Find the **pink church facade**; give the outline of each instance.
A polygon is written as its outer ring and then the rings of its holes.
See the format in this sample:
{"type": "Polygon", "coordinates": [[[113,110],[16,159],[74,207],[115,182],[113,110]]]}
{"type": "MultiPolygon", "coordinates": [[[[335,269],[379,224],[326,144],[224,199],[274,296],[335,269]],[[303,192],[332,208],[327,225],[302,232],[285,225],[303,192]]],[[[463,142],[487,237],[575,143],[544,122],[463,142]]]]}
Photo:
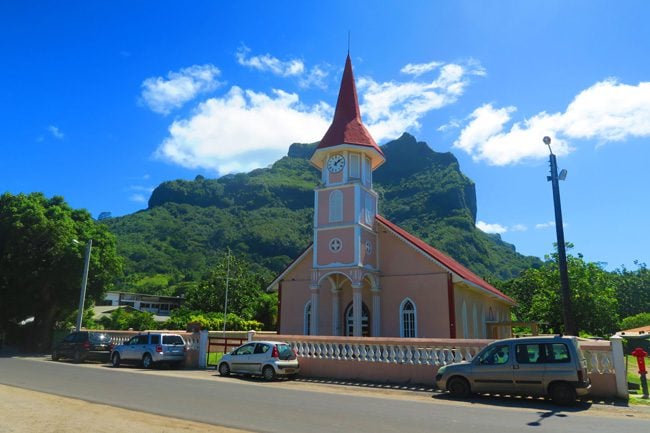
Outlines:
{"type": "Polygon", "coordinates": [[[270,287],[279,293],[279,330],[280,334],[422,338],[496,338],[509,335],[510,308],[514,305],[514,301],[449,257],[377,214],[378,197],[372,186],[372,172],[385,161],[383,153],[362,123],[349,55],[346,63],[333,122],[311,158],[312,164],[322,171],[321,184],[315,190],[314,227],[314,242],[290,266],[273,281],[270,287]]]}

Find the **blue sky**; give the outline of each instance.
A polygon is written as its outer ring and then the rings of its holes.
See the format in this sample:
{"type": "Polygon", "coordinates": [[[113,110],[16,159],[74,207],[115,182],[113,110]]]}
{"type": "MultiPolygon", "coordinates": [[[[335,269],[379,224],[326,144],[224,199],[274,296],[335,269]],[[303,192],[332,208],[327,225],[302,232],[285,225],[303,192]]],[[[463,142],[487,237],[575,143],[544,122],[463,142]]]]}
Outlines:
{"type": "Polygon", "coordinates": [[[95,217],[106,210],[116,217],[145,209],[152,189],[165,180],[211,177],[266,166],[285,155],[291,143],[319,141],[330,123],[351,32],[351,54],[365,124],[380,145],[408,131],[437,151],[455,153],[465,174],[477,183],[478,227],[487,232],[497,232],[524,254],[541,256],[552,251],[555,236],[552,194],[548,175],[548,151],[541,138],[550,135],[560,168],[568,169],[568,179],[560,184],[566,237],[587,260],[607,263],[608,269],[649,261],[648,197],[650,150],[650,25],[649,1],[349,1],[317,2],[22,1],[0,3],[0,125],[0,192],[62,195],[72,207],[88,209],[95,217]]]}

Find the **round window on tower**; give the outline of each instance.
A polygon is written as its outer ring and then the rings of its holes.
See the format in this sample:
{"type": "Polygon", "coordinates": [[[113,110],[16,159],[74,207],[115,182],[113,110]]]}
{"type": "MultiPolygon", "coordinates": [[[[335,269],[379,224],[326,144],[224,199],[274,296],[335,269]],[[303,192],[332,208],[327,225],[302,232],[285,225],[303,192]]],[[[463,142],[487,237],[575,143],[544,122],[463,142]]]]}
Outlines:
{"type": "Polygon", "coordinates": [[[342,243],[341,239],[337,238],[332,238],[329,243],[329,249],[330,251],[335,253],[339,252],[342,248],[342,243]]]}

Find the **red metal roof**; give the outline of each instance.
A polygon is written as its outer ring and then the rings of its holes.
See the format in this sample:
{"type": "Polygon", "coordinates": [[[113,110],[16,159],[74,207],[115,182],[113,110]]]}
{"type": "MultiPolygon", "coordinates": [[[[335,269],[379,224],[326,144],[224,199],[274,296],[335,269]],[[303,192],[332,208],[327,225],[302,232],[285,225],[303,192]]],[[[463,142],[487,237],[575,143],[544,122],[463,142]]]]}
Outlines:
{"type": "Polygon", "coordinates": [[[383,153],[374,140],[366,128],[362,123],[360,113],[355,82],[353,74],[350,56],[348,54],[342,79],[336,107],[333,121],[318,145],[316,150],[343,144],[351,144],[372,147],[382,156],[383,153]]]}
{"type": "Polygon", "coordinates": [[[514,300],[503,293],[479,277],[471,271],[453,259],[439,251],[413,235],[409,233],[380,215],[376,215],[376,219],[399,236],[428,255],[450,271],[456,274],[468,282],[495,295],[512,304],[517,304],[514,300]]]}

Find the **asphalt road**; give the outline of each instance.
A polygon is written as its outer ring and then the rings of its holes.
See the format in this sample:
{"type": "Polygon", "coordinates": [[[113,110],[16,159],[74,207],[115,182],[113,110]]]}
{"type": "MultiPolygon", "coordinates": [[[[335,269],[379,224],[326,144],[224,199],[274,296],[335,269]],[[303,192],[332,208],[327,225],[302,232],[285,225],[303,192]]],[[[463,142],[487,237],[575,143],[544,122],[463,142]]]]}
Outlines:
{"type": "Polygon", "coordinates": [[[218,377],[214,371],[156,371],[127,368],[114,369],[100,364],[79,365],[50,361],[43,357],[24,358],[0,356],[0,383],[13,386],[119,407],[223,426],[262,432],[308,432],[312,433],[354,431],[373,433],[415,431],[436,433],[443,432],[519,433],[523,431],[588,433],[647,431],[650,421],[650,411],[588,404],[584,403],[572,408],[560,408],[540,400],[479,397],[468,402],[455,402],[443,394],[424,392],[395,392],[379,389],[359,390],[344,386],[323,386],[301,381],[264,382],[260,380],[218,377]]]}

